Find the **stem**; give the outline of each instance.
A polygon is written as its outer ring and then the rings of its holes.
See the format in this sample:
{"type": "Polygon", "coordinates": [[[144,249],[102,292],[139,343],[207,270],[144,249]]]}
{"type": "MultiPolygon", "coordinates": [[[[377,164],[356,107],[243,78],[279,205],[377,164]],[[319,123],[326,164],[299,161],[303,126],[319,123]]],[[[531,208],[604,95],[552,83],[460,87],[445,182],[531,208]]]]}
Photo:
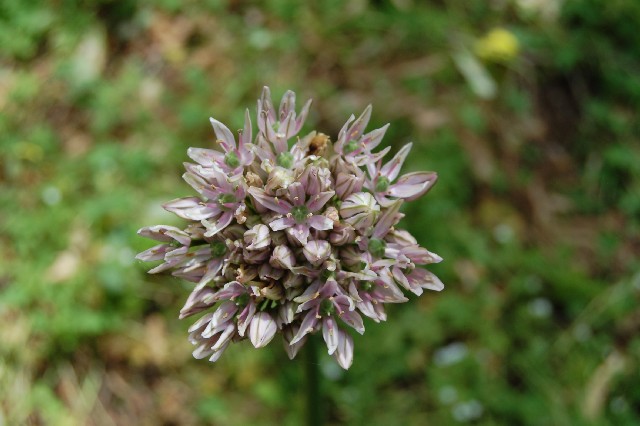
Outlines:
{"type": "Polygon", "coordinates": [[[322,406],[323,400],[321,392],[319,366],[317,352],[316,336],[310,335],[307,340],[306,345],[306,358],[305,367],[306,371],[307,401],[307,424],[310,426],[320,426],[323,424],[322,413],[322,406]]]}

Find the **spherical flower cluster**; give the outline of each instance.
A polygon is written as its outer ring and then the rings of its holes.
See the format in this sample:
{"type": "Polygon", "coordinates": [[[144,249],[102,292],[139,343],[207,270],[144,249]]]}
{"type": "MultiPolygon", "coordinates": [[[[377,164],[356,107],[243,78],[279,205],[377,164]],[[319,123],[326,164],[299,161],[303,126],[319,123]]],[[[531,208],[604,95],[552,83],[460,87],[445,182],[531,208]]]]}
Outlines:
{"type": "Polygon", "coordinates": [[[327,135],[315,131],[297,138],[309,111],[310,101],[305,104],[299,114],[295,112],[295,93],[286,91],[277,112],[272,103],[269,89],[265,87],[257,105],[258,134],[253,141],[250,114],[246,111],[244,127],[236,139],[231,131],[217,120],[211,120],[221,150],[190,148],[187,155],[196,163],[185,163],[184,179],[199,196],[176,199],[165,204],[163,208],[189,221],[185,229],[161,225],[142,228],[138,234],[161,242],[136,256],[143,261],[164,261],[148,272],[172,271],[172,275],[197,283],[180,313],[181,319],[206,311],[189,329],[189,339],[195,346],[194,357],[217,361],[230,343],[248,338],[256,348],[265,347],[280,331],[288,357],[293,358],[311,333],[321,331],[329,353],[347,370],[353,361],[353,338],[343,329],[345,325],[363,334],[363,315],[377,322],[387,320],[383,304],[407,302],[403,289],[419,295],[426,289],[440,291],[444,286],[434,274],[415,266],[439,262],[442,258],[420,246],[408,232],[394,227],[403,216],[399,211],[401,203],[421,197],[434,185],[437,175],[432,172],[416,172],[397,177],[411,147],[409,143],[385,164],[382,160],[390,148],[372,152],[381,142],[388,125],[365,134],[372,110],[369,105],[359,118],[350,117],[333,144],[327,135]]]}

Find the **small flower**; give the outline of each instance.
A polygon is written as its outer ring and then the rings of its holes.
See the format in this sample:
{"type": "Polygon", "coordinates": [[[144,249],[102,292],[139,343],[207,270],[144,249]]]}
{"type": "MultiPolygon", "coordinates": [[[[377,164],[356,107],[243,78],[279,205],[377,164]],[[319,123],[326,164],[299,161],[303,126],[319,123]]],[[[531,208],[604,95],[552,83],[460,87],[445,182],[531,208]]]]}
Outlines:
{"type": "Polygon", "coordinates": [[[320,210],[334,194],[334,191],[327,191],[314,194],[308,194],[303,186],[300,182],[296,182],[288,186],[287,190],[288,194],[288,201],[267,195],[263,190],[253,187],[249,189],[249,192],[258,203],[274,212],[285,216],[268,223],[273,231],[286,230],[292,238],[296,239],[301,245],[307,244],[307,240],[310,232],[310,228],[318,230],[325,230],[332,229],[334,223],[323,215],[313,214],[320,210]]]}
{"type": "Polygon", "coordinates": [[[367,164],[370,177],[364,185],[369,189],[381,206],[386,207],[393,203],[393,200],[399,198],[410,201],[424,195],[435,183],[437,179],[437,174],[432,172],[422,172],[410,173],[401,177],[396,184],[393,183],[397,177],[402,166],[413,144],[409,143],[402,148],[388,163],[381,167],[380,161],[375,167],[373,164],[367,164]]]}
{"type": "Polygon", "coordinates": [[[440,262],[441,258],[423,247],[406,231],[396,227],[403,216],[400,210],[402,204],[426,194],[438,178],[434,172],[417,172],[398,177],[400,169],[412,145],[405,146],[386,165],[381,161],[390,148],[374,152],[380,144],[388,126],[365,133],[372,112],[369,105],[358,119],[352,116],[343,127],[333,145],[329,136],[315,131],[299,137],[310,106],[310,100],[296,113],[294,92],[286,92],[277,111],[273,106],[269,89],[265,88],[258,102],[257,118],[258,134],[253,138],[250,113],[246,111],[244,125],[236,140],[226,125],[212,118],[211,123],[221,150],[190,148],[188,154],[196,163],[185,163],[184,180],[196,191],[196,195],[175,199],[163,205],[165,209],[188,221],[184,229],[162,225],[143,228],[138,233],[159,243],[137,255],[139,260],[160,262],[149,273],[169,272],[195,284],[179,314],[179,318],[201,315],[189,329],[189,341],[195,346],[194,357],[217,361],[232,342],[247,340],[256,348],[265,347],[280,333],[288,356],[294,358],[311,333],[321,333],[329,352],[342,368],[349,369],[354,359],[354,339],[345,330],[346,326],[364,334],[363,315],[376,322],[387,321],[385,304],[408,302],[405,292],[421,295],[426,290],[440,291],[444,286],[435,275],[419,266],[440,262]]]}

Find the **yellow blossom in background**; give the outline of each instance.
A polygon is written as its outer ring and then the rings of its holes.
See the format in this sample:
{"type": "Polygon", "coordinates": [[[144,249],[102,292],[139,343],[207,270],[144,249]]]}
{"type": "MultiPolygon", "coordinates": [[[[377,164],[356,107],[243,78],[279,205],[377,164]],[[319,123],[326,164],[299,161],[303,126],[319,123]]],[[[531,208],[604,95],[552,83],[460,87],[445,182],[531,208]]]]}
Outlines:
{"type": "Polygon", "coordinates": [[[518,55],[519,49],[519,44],[518,40],[513,33],[503,28],[494,28],[476,42],[474,49],[477,56],[481,59],[489,62],[506,63],[511,61],[518,55]]]}

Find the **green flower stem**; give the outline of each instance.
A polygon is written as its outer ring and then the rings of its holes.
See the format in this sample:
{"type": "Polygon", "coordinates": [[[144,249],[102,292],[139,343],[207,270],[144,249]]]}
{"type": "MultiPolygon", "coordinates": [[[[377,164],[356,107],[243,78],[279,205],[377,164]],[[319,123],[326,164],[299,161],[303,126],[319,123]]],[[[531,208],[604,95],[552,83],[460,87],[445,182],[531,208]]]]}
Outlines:
{"type": "Polygon", "coordinates": [[[323,400],[321,388],[317,350],[316,336],[309,336],[305,345],[306,357],[305,361],[306,377],[306,384],[307,390],[306,395],[307,399],[306,404],[307,425],[312,426],[321,426],[323,423],[323,400]]]}

